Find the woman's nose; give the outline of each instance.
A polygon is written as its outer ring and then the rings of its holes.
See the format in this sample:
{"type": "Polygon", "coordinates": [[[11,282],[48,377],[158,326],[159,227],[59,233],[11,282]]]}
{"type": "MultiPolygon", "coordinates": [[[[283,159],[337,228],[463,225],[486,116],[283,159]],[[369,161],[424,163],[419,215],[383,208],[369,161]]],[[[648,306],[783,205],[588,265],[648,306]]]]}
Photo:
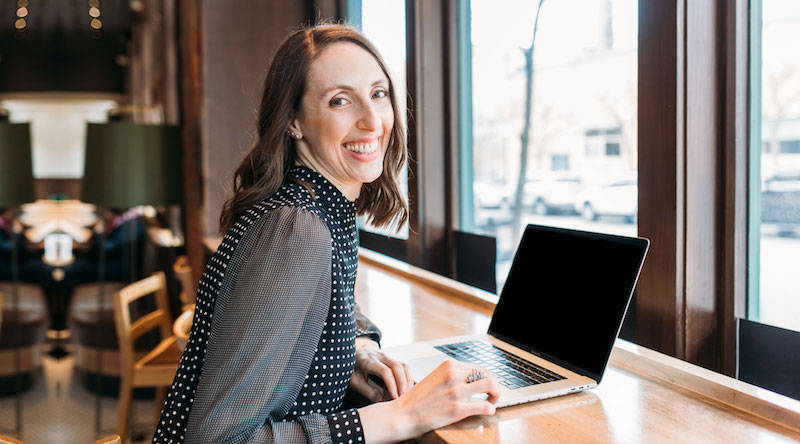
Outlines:
{"type": "Polygon", "coordinates": [[[366,103],[362,108],[362,114],[358,122],[359,129],[370,131],[375,131],[381,127],[381,120],[379,115],[374,105],[370,103],[366,103]]]}

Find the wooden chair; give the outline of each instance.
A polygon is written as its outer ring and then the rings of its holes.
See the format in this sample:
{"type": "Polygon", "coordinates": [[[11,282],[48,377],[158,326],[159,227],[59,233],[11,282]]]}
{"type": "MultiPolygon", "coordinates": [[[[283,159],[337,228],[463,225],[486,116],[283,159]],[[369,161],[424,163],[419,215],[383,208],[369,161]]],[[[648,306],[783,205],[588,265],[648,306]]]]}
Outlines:
{"type": "Polygon", "coordinates": [[[22,444],[22,441],[18,440],[14,438],[2,435],[0,435],[0,444],[22,444]]]}
{"type": "Polygon", "coordinates": [[[173,272],[181,287],[180,298],[184,306],[184,311],[188,305],[196,304],[196,294],[197,290],[192,275],[192,271],[187,256],[181,255],[176,260],[173,266],[173,272]]]}
{"type": "Polygon", "coordinates": [[[118,435],[114,435],[106,437],[105,437],[95,441],[94,444],[121,444],[122,442],[121,437],[118,435]]]}
{"type": "Polygon", "coordinates": [[[166,280],[163,272],[157,272],[149,277],[133,283],[116,292],[114,298],[116,326],[121,358],[119,405],[117,431],[121,438],[125,439],[127,433],[132,395],[134,387],[157,387],[156,404],[156,421],[164,402],[167,388],[172,382],[177,369],[181,354],[176,344],[176,339],[172,334],[172,322],[168,307],[166,280]],[[156,347],[140,359],[135,360],[134,351],[134,343],[139,337],[155,328],[159,329],[162,340],[156,347]],[[151,294],[155,295],[157,309],[131,322],[129,303],[151,294]]]}

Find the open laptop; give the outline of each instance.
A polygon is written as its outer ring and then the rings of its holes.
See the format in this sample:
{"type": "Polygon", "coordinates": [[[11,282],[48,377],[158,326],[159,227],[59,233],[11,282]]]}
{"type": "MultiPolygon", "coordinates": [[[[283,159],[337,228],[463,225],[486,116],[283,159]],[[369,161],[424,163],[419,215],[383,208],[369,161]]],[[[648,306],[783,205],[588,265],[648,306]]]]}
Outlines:
{"type": "Polygon", "coordinates": [[[650,242],[646,239],[596,233],[535,225],[528,225],[521,240],[486,334],[454,337],[412,344],[387,351],[390,355],[408,364],[416,381],[421,380],[448,358],[478,364],[491,370],[502,385],[498,407],[502,407],[589,389],[600,383],[638,278],[650,242]]]}

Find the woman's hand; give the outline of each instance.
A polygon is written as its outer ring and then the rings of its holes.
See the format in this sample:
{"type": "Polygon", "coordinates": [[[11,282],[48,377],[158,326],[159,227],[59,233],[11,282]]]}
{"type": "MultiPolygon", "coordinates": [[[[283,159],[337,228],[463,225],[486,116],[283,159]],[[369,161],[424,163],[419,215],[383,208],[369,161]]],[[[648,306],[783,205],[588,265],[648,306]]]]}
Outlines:
{"type": "Polygon", "coordinates": [[[487,370],[475,365],[448,360],[412,388],[409,392],[397,399],[390,402],[372,405],[359,410],[364,426],[365,438],[367,442],[395,442],[417,437],[428,431],[453,423],[473,415],[493,415],[500,391],[497,379],[487,370]],[[474,369],[482,371],[486,377],[474,382],[467,382],[468,377],[474,369]],[[482,394],[488,394],[486,400],[470,398],[482,394]]]}
{"type": "Polygon", "coordinates": [[[376,342],[366,337],[357,337],[356,342],[356,359],[355,370],[350,382],[351,388],[373,402],[378,402],[396,399],[409,391],[414,384],[413,378],[407,365],[390,358],[383,353],[376,342]],[[386,389],[369,380],[371,374],[383,380],[386,389]]]}

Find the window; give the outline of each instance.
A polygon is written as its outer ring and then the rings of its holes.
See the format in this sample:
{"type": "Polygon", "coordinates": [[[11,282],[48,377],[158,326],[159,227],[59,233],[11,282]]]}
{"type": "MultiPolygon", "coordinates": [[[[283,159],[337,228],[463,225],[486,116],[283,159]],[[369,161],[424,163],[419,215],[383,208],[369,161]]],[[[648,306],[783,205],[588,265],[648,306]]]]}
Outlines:
{"type": "Polygon", "coordinates": [[[569,156],[566,154],[552,154],[551,171],[569,171],[569,156]]]}
{"type": "Polygon", "coordinates": [[[569,2],[544,2],[538,11],[539,1],[509,0],[501,8],[492,0],[470,0],[468,4],[470,73],[461,76],[462,82],[471,80],[471,87],[461,98],[471,110],[471,122],[462,121],[463,128],[471,129],[471,137],[462,137],[462,157],[471,158],[471,173],[462,176],[461,205],[471,211],[462,211],[461,226],[470,231],[497,237],[497,288],[501,287],[525,224],[534,223],[634,235],[637,198],[636,174],[637,166],[636,128],[637,28],[638,5],[636,0],[584,0],[569,2]],[[625,186],[611,186],[624,180],[625,186]]]}
{"type": "Polygon", "coordinates": [[[751,50],[756,56],[751,58],[751,90],[753,106],[751,110],[751,147],[758,147],[751,152],[750,191],[750,275],[748,295],[748,319],[788,329],[800,331],[800,299],[797,292],[800,284],[796,267],[800,256],[800,57],[795,45],[797,30],[800,25],[800,3],[793,0],[761,0],[754,3],[753,27],[755,31],[751,40],[751,50]]]}
{"type": "Polygon", "coordinates": [[[784,140],[786,141],[781,141],[779,145],[781,154],[800,154],[800,140],[784,140]]]}
{"type": "MultiPolygon", "coordinates": [[[[406,95],[406,15],[405,0],[352,0],[347,2],[347,13],[350,24],[360,29],[379,50],[391,73],[399,108],[405,125],[406,95]]],[[[367,224],[364,218],[359,218],[358,225],[361,229],[402,239],[408,239],[408,223],[401,227],[399,231],[394,228],[377,228],[367,224]]],[[[408,177],[407,169],[401,173],[401,186],[404,193],[408,196],[408,177]]]]}

